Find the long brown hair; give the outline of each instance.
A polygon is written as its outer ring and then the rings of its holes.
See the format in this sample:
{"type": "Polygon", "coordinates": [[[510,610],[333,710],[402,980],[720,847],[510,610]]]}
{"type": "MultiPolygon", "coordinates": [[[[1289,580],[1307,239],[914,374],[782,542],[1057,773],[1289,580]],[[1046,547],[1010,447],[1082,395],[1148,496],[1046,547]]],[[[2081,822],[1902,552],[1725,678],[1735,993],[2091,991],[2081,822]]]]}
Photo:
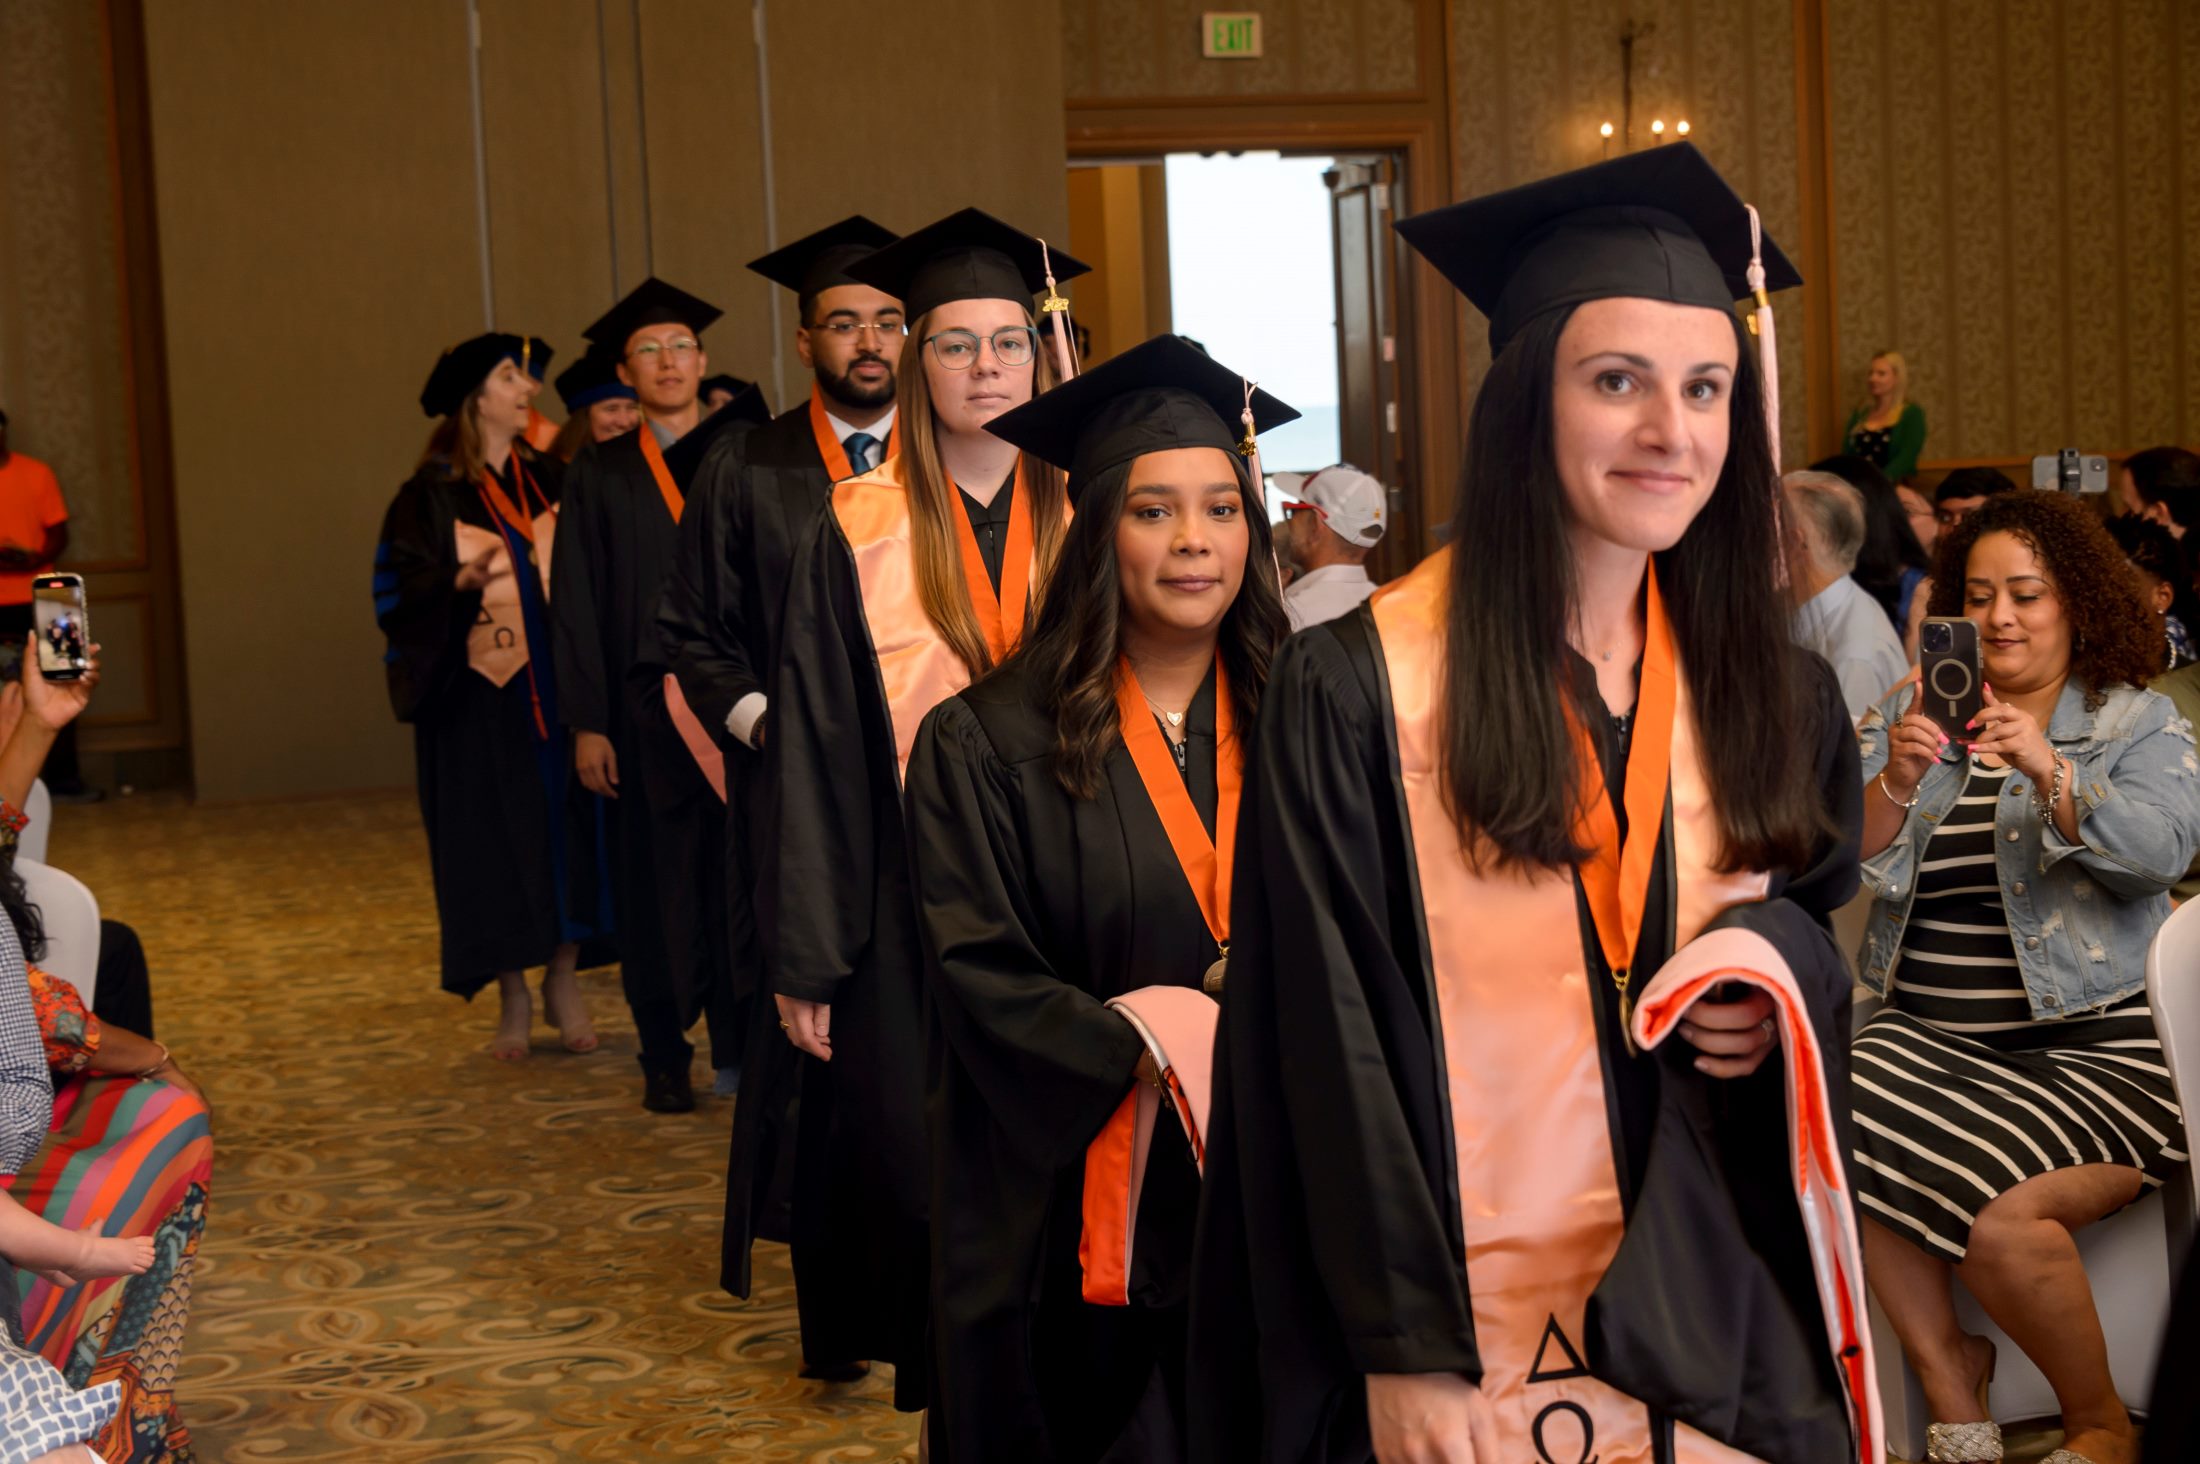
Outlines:
{"type": "MultiPolygon", "coordinates": [[[[459,409],[444,417],[432,431],[415,471],[432,470],[448,481],[476,482],[486,472],[487,464],[480,421],[480,399],[483,391],[478,388],[467,396],[459,409]]],[[[513,437],[512,452],[524,460],[532,460],[537,454],[523,434],[513,437]]]]}
{"type": "MultiPolygon", "coordinates": [[[[921,360],[897,371],[897,427],[901,440],[897,459],[910,506],[912,551],[919,600],[929,619],[975,680],[993,668],[992,656],[973,609],[963,567],[956,516],[963,513],[955,487],[939,457],[927,377],[921,360]]],[[[1067,497],[1062,472],[1026,453],[1020,458],[1034,527],[1034,562],[1024,625],[1030,626],[1064,542],[1067,497]]],[[[1052,359],[1042,347],[1034,353],[1034,394],[1046,391],[1058,382],[1052,359]]],[[[909,336],[920,352],[931,322],[929,312],[910,323],[909,336]]]]}

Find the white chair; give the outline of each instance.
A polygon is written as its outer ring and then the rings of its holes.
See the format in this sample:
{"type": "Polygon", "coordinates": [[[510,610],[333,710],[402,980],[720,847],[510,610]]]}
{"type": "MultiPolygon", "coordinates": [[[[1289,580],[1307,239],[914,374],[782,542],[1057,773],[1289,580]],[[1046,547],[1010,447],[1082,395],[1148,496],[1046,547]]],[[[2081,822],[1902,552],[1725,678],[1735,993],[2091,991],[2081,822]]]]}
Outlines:
{"type": "Polygon", "coordinates": [[[100,914],[97,899],[81,881],[61,870],[17,854],[16,865],[32,904],[38,908],[46,937],[46,951],[38,964],[45,970],[72,983],[87,1007],[93,1005],[100,940],[100,914]]]}
{"type": "MultiPolygon", "coordinates": [[[[2078,1234],[2077,1243],[2102,1321],[2118,1395],[2135,1415],[2143,1415],[2148,1403],[2172,1294],[2193,1237],[2196,1212],[2200,1214],[2200,1174],[2190,1162],[2163,1189],[2078,1234]]],[[[2175,1088],[2190,1120],[2194,1098],[2200,1095],[2200,900],[2174,912],[2149,949],[2146,972],[2149,1000],[2175,1088]]],[[[1998,1369],[1988,1398],[1991,1415],[2004,1424],[2054,1417],[2059,1411],[2052,1389],[2038,1369],[1986,1315],[1958,1281],[1954,1288],[1957,1314],[1966,1331],[1992,1339],[1998,1350],[1998,1369]]],[[[1921,1390],[1907,1367],[1892,1331],[1874,1298],[1871,1317],[1889,1447],[1908,1459],[1923,1458],[1927,1419],[1921,1390]]],[[[1877,1007],[1876,999],[1858,998],[1856,1023],[1859,1028],[1877,1007]]]]}
{"type": "Polygon", "coordinates": [[[34,780],[23,811],[28,821],[18,837],[18,857],[43,862],[47,859],[52,823],[53,801],[49,790],[42,779],[34,780]]]}

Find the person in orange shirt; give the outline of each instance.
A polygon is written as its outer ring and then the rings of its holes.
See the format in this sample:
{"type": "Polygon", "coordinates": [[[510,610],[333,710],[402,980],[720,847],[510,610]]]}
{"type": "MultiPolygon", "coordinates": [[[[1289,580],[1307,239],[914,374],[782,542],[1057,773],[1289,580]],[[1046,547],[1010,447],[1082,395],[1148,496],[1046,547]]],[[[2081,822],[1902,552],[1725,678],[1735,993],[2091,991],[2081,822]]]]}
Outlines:
{"type": "MultiPolygon", "coordinates": [[[[32,583],[34,576],[52,569],[68,544],[68,511],[55,474],[45,462],[11,450],[7,415],[0,410],[0,644],[20,653],[33,628],[32,583]]],[[[50,792],[59,799],[93,801],[102,795],[84,784],[78,769],[75,734],[72,726],[55,745],[44,774],[50,792]]]]}

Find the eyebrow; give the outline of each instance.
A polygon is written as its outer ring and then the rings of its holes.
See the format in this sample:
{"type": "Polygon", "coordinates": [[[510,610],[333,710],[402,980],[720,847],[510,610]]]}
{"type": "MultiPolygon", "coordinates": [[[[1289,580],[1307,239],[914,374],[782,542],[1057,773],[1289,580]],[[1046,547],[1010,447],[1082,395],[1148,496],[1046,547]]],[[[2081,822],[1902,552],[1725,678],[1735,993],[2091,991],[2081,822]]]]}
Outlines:
{"type": "MultiPolygon", "coordinates": [[[[2003,583],[2014,584],[2027,581],[2048,584],[2046,577],[2034,574],[2021,574],[2008,577],[2003,583]]],[[[1984,585],[1990,587],[1998,582],[1988,577],[1979,576],[1977,577],[1967,577],[1964,583],[1968,585],[1984,585]]]]}
{"type": "MultiPolygon", "coordinates": [[[[1577,367],[1607,357],[1617,359],[1644,371],[1653,371],[1657,368],[1650,359],[1634,353],[1612,350],[1588,353],[1577,361],[1577,367]]],[[[1723,362],[1714,361],[1698,363],[1688,368],[1683,374],[1696,375],[1714,371],[1732,372],[1734,368],[1723,362]]]]}
{"type": "MultiPolygon", "coordinates": [[[[1161,484],[1133,485],[1127,492],[1127,497],[1134,497],[1141,494],[1157,495],[1174,493],[1178,491],[1175,485],[1161,484]]],[[[1215,481],[1204,485],[1199,491],[1208,495],[1215,495],[1243,492],[1241,485],[1233,481],[1215,481]]]]}

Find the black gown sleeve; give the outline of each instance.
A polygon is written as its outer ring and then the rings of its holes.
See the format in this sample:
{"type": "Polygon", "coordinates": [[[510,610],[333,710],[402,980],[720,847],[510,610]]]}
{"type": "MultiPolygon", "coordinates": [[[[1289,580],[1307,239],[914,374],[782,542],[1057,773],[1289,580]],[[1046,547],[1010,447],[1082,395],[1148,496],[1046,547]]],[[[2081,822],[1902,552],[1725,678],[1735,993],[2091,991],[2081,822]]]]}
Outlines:
{"type": "Polygon", "coordinates": [[[882,800],[893,800],[894,759],[853,560],[836,518],[828,512],[818,515],[796,559],[788,590],[781,656],[774,680],[765,747],[766,774],[777,794],[775,839],[768,846],[770,898],[758,901],[767,950],[772,953],[774,993],[829,1004],[873,939],[881,837],[882,800]]]}
{"type": "Polygon", "coordinates": [[[751,663],[748,647],[749,628],[741,624],[751,505],[745,469],[744,434],[726,434],[713,444],[697,475],[682,518],[673,569],[665,584],[656,621],[664,659],[701,724],[723,739],[730,711],[744,696],[765,691],[760,670],[751,663]]]}
{"type": "Polygon", "coordinates": [[[1054,865],[1027,847],[1017,815],[1018,774],[1002,766],[975,715],[959,697],[937,707],[921,726],[906,777],[908,829],[920,923],[929,952],[934,1008],[959,1063],[989,1105],[995,1120],[1034,1165],[1056,1171],[1076,1162],[1131,1088],[1143,1043],[1130,1023],[1057,974],[1045,950],[1029,872],[1054,865]]]}
{"type": "Polygon", "coordinates": [[[605,505],[604,478],[591,449],[585,449],[565,475],[552,556],[550,611],[561,721],[570,729],[609,735],[612,729],[612,688],[603,652],[601,627],[610,608],[605,602],[601,556],[608,539],[603,521],[605,505]]]}
{"type": "MultiPolygon", "coordinates": [[[[1335,635],[1325,629],[1287,641],[1267,690],[1241,808],[1222,1038],[1228,1068],[1226,1133],[1218,1123],[1217,1143],[1239,1145],[1248,1198],[1261,1190],[1304,1217],[1305,1245],[1352,1373],[1458,1372],[1477,1379],[1480,1371],[1460,1242],[1441,1212],[1431,1175],[1448,1171],[1448,1157],[1429,1152],[1450,1127],[1435,1109],[1442,1103],[1416,940],[1400,948],[1392,892],[1405,877],[1398,820],[1381,814],[1396,798],[1380,714],[1362,690],[1335,635]]],[[[1250,1205],[1249,1228],[1264,1226],[1264,1201],[1250,1205]]]]}
{"type": "Polygon", "coordinates": [[[464,668],[468,630],[479,614],[481,594],[456,589],[457,561],[453,516],[434,484],[422,475],[404,484],[385,514],[375,568],[377,622],[388,641],[388,671],[393,708],[401,721],[419,720],[454,673],[464,668]]]}

